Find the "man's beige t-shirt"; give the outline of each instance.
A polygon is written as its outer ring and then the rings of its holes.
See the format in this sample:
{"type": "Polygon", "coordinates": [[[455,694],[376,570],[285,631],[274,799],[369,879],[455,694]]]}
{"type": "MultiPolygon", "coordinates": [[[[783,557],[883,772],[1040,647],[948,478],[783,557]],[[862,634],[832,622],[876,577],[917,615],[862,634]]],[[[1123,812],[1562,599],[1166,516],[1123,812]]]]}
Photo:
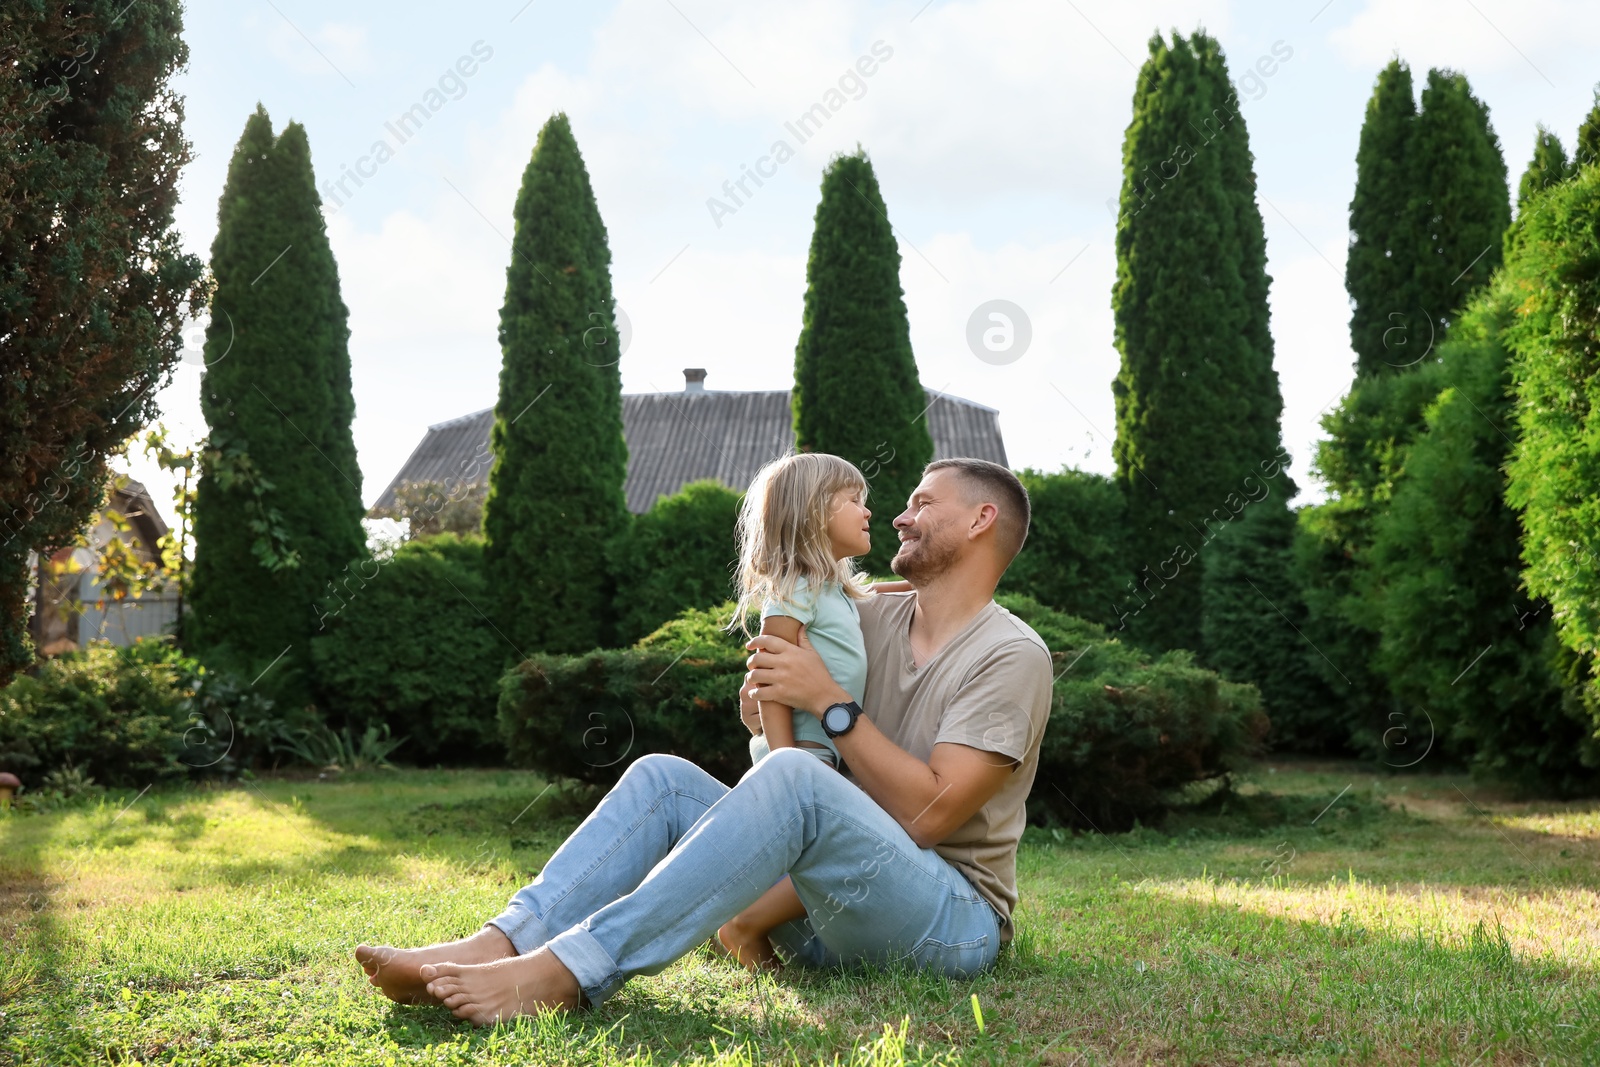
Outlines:
{"type": "Polygon", "coordinates": [[[926,763],[936,743],[956,743],[993,753],[1016,766],[998,793],[934,849],[960,870],[1003,919],[1002,940],[1011,940],[1011,916],[1016,900],[1016,850],[1026,822],[1025,802],[1036,775],[1040,745],[1050,710],[1053,665],[1046,644],[1029,626],[993,601],[925,665],[915,666],[908,633],[915,602],[914,593],[880,593],[858,603],[868,665],[863,707],[865,715],[895,744],[926,763]]]}

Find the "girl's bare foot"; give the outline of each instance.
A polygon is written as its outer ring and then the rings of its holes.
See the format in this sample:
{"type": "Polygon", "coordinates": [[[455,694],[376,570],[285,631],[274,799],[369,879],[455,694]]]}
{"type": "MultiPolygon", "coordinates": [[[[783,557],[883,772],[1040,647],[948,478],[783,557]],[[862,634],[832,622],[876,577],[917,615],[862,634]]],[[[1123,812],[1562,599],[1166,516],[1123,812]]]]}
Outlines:
{"type": "Polygon", "coordinates": [[[420,969],[424,965],[451,962],[474,964],[483,964],[515,955],[515,950],[506,936],[496,928],[487,926],[468,938],[414,949],[398,949],[388,946],[359,945],[355,951],[356,958],[367,975],[370,983],[396,1003],[412,1005],[441,1003],[426,990],[427,980],[421,976],[420,969]]]}
{"type": "Polygon", "coordinates": [[[727,955],[754,972],[781,970],[781,964],[766,933],[746,927],[736,918],[723,925],[718,931],[714,939],[714,947],[719,948],[727,955]]]}
{"type": "Polygon", "coordinates": [[[541,1009],[571,1010],[580,1006],[583,995],[576,978],[558,958],[545,947],[526,955],[514,956],[482,965],[468,965],[455,962],[424,965],[421,969],[428,994],[458,1017],[482,1026],[508,1021],[521,1014],[533,1014],[541,1009]]]}

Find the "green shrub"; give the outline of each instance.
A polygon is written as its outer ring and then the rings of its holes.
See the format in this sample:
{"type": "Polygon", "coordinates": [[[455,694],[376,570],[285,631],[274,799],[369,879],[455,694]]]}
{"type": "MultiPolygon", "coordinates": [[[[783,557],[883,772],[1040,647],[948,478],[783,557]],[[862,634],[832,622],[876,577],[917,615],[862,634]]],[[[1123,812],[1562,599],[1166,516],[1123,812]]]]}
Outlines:
{"type": "Polygon", "coordinates": [[[71,768],[106,787],[142,787],[159,780],[181,776],[190,769],[180,760],[189,723],[185,691],[198,666],[176,654],[165,639],[145,639],[126,647],[95,644],[85,651],[45,660],[34,674],[20,676],[0,692],[0,767],[30,781],[71,768]]]}
{"type": "Polygon", "coordinates": [[[1105,476],[1063,467],[1057,474],[1026,469],[1017,473],[1030,495],[1032,514],[1028,540],[1000,583],[1001,592],[1022,594],[1071,615],[1115,625],[1118,605],[1127,598],[1126,583],[1130,580],[1121,535],[1126,523],[1126,505],[1119,485],[1105,476]]]}
{"type": "Polygon", "coordinates": [[[722,781],[732,784],[749,768],[748,733],[738,716],[738,687],[744,671],[743,638],[720,629],[733,612],[731,603],[714,610],[688,610],[629,649],[599,650],[580,656],[535,655],[506,674],[501,682],[500,723],[511,763],[593,784],[611,785],[635,757],[647,753],[670,753],[691,760],[722,781]]]}
{"type": "MultiPolygon", "coordinates": [[[[1255,687],[1231,683],[1195,665],[1188,651],[1169,652],[1153,660],[1089,622],[1051,610],[1024,596],[1001,596],[999,602],[1035,628],[1058,663],[1050,723],[1041,748],[1041,763],[1030,806],[1032,816],[1107,831],[1158,818],[1184,785],[1232,772],[1257,751],[1267,726],[1255,687]]],[[[503,677],[499,714],[512,763],[598,785],[613,784],[632,758],[651,752],[675,753],[731,784],[749,768],[748,735],[737,715],[737,690],[744,668],[743,639],[722,630],[732,605],[686,612],[630,649],[598,651],[577,657],[542,655],[530,658],[503,677]]]]}
{"type": "Polygon", "coordinates": [[[1035,629],[1050,648],[1057,671],[1049,723],[1041,746],[1039,769],[1028,807],[1034,821],[1052,818],[1073,826],[1108,832],[1156,820],[1177,803],[1183,786],[1233,773],[1259,752],[1268,727],[1255,686],[1230,682],[1196,665],[1192,653],[1178,649],[1153,657],[1134,646],[1110,637],[1103,628],[1052,610],[1024,597],[1000,596],[997,601],[1035,629]]]}
{"type": "Polygon", "coordinates": [[[388,560],[370,562],[365,572],[347,577],[339,601],[330,602],[324,613],[324,631],[314,640],[312,653],[320,688],[320,704],[330,726],[348,727],[358,734],[370,726],[387,725],[394,735],[410,739],[397,755],[411,762],[496,760],[500,756],[495,729],[496,683],[510,650],[505,638],[483,615],[492,607],[482,539],[443,534],[403,544],[388,560]]]}
{"type": "Polygon", "coordinates": [[[686,609],[715,607],[730,598],[736,557],[735,526],[742,495],[710,479],[687,484],[674,495],[660,497],[648,512],[633,518],[627,532],[614,541],[609,556],[617,590],[614,606],[616,631],[624,644],[636,641],[686,609]]]}
{"type": "Polygon", "coordinates": [[[201,774],[229,778],[246,768],[275,768],[282,763],[294,762],[301,734],[322,724],[314,708],[296,704],[279,705],[238,675],[206,668],[194,678],[185,705],[187,723],[178,760],[201,774]]]}

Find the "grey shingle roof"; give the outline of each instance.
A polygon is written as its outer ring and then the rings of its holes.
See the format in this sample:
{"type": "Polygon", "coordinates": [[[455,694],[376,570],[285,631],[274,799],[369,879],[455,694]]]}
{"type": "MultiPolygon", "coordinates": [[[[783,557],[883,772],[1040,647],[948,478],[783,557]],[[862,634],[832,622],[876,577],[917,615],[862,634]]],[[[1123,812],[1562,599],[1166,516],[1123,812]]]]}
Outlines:
{"type": "MultiPolygon", "coordinates": [[[[689,482],[710,477],[742,492],[761,465],[794,447],[789,391],[748,392],[688,390],[674,393],[624,394],[623,399],[624,434],[630,456],[624,492],[629,511],[642,514],[662,495],[670,495],[689,482]]],[[[490,408],[432,426],[374,506],[380,508],[393,505],[395,488],[406,482],[437,482],[448,490],[462,481],[486,482],[491,459],[489,440],[495,412],[490,408]]],[[[1008,464],[996,410],[947,394],[928,389],[927,417],[936,458],[967,456],[1008,464]]],[[[854,457],[859,464],[872,457],[854,457]]]]}

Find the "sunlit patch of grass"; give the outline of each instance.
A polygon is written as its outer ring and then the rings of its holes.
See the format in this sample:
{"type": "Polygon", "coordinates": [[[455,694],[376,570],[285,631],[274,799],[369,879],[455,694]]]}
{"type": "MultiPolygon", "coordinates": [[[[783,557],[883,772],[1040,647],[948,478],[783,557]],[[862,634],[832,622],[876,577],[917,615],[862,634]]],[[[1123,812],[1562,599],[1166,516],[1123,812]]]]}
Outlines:
{"type": "Polygon", "coordinates": [[[1278,916],[1335,928],[1356,925],[1369,933],[1393,939],[1419,938],[1440,946],[1458,948],[1475,942],[1490,931],[1520,957],[1560,962],[1575,968],[1600,969],[1600,894],[1591,888],[1527,892],[1495,887],[1430,887],[1424,884],[1380,885],[1349,879],[1307,885],[1279,877],[1263,881],[1225,881],[1203,878],[1147,885],[1145,891],[1168,899],[1196,902],[1213,907],[1232,907],[1263,915],[1278,916]]]}

